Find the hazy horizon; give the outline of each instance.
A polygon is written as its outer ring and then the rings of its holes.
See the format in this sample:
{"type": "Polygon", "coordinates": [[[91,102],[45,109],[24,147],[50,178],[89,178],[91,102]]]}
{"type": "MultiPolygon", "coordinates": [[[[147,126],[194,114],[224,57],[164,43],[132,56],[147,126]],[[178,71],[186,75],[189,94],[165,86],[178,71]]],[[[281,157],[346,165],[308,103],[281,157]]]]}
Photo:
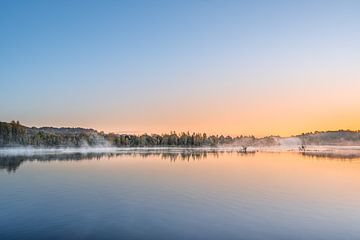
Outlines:
{"type": "Polygon", "coordinates": [[[274,135],[289,136],[307,132],[344,129],[360,130],[360,100],[357,93],[360,88],[359,52],[360,32],[360,2],[352,1],[247,1],[175,1],[141,2],[122,1],[116,2],[78,1],[74,2],[18,1],[1,1],[0,6],[0,90],[0,120],[8,122],[15,119],[28,126],[83,127],[108,132],[161,133],[176,131],[205,132],[209,134],[269,136],[274,135]]]}

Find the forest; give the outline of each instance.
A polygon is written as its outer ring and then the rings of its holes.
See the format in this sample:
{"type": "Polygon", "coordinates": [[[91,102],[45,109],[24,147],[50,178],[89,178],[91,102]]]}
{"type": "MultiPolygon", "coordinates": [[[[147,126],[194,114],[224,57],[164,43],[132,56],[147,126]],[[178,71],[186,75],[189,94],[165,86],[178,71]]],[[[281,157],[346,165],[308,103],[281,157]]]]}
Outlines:
{"type": "Polygon", "coordinates": [[[153,147],[160,146],[169,147],[173,146],[186,147],[194,147],[209,146],[213,147],[223,145],[241,144],[242,146],[271,145],[277,144],[273,137],[258,138],[251,136],[241,136],[235,137],[219,135],[208,135],[204,133],[195,133],[183,132],[181,133],[171,132],[167,134],[142,134],[138,135],[132,134],[120,134],[99,132],[93,129],[75,128],[62,128],[42,127],[44,128],[27,127],[20,124],[19,121],[13,121],[9,123],[0,122],[0,147],[15,147],[22,146],[45,147],[85,147],[89,146],[118,147],[153,147]]]}
{"type": "MultiPolygon", "coordinates": [[[[255,146],[274,146],[278,145],[279,136],[270,136],[261,138],[257,138],[253,136],[245,136],[241,135],[236,137],[220,135],[208,135],[205,133],[194,133],[184,132],[180,133],[172,132],[165,134],[121,134],[100,132],[93,129],[77,128],[64,128],[44,127],[40,128],[23,126],[19,121],[13,121],[9,123],[5,122],[0,122],[0,147],[18,147],[22,146],[43,147],[93,147],[97,146],[106,147],[170,147],[174,146],[183,147],[197,147],[238,146],[244,147],[255,146]]],[[[340,130],[336,131],[316,132],[304,133],[293,137],[299,138],[303,145],[360,145],[360,131],[340,130]]]]}

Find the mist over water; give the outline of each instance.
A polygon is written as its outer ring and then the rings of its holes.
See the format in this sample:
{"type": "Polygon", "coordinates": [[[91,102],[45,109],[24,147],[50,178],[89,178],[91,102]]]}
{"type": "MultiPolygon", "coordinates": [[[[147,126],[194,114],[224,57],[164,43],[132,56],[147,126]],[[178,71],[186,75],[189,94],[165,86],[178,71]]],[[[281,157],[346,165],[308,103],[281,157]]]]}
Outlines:
{"type": "MultiPolygon", "coordinates": [[[[171,153],[202,152],[239,152],[243,151],[242,144],[233,144],[229,146],[207,147],[113,147],[109,145],[87,146],[72,148],[74,147],[62,148],[63,147],[55,148],[46,148],[24,147],[20,147],[0,148],[0,157],[9,156],[21,156],[44,155],[74,154],[77,153],[81,154],[96,153],[124,153],[128,152],[133,153],[160,153],[164,152],[171,153]]],[[[278,145],[272,146],[248,146],[248,152],[300,152],[299,148],[302,144],[300,138],[286,138],[278,139],[278,145]]],[[[345,146],[323,145],[306,145],[306,152],[311,153],[322,153],[347,154],[360,155],[360,146],[345,146]]]]}
{"type": "Polygon", "coordinates": [[[0,148],[0,156],[10,156],[23,155],[27,156],[43,154],[45,155],[54,154],[61,154],[82,153],[92,153],[113,152],[117,150],[116,148],[112,147],[104,147],[100,146],[102,147],[90,147],[70,148],[72,147],[66,148],[45,148],[23,147],[0,148]]]}

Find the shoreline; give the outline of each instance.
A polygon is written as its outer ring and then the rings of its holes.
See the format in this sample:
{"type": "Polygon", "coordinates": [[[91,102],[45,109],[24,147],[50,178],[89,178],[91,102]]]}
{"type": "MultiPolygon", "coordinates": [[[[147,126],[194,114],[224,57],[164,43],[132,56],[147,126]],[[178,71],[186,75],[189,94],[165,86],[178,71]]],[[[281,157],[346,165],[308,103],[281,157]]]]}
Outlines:
{"type": "Polygon", "coordinates": [[[93,147],[60,147],[56,148],[36,147],[6,147],[0,148],[0,156],[14,156],[41,155],[64,154],[76,154],[99,153],[127,153],[125,152],[134,153],[159,153],[163,152],[172,153],[201,152],[236,152],[240,153],[270,152],[277,153],[286,152],[290,152],[306,154],[346,154],[344,155],[353,154],[360,156],[360,146],[345,146],[323,145],[307,145],[305,151],[300,151],[298,145],[290,146],[259,147],[249,147],[247,151],[244,152],[241,146],[229,146],[207,147],[180,147],[176,146],[160,147],[109,147],[105,146],[93,147]]]}

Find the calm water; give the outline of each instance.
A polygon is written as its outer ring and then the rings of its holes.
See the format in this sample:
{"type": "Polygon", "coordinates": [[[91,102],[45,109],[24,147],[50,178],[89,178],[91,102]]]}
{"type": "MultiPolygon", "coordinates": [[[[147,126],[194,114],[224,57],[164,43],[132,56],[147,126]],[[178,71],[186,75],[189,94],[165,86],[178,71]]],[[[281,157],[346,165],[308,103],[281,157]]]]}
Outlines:
{"type": "Polygon", "coordinates": [[[259,153],[243,155],[235,152],[229,153],[185,153],[181,154],[162,152],[163,153],[93,154],[79,154],[0,157],[0,239],[212,239],[327,239],[360,239],[360,159],[351,157],[341,159],[336,157],[306,156],[296,153],[259,153]]]}

